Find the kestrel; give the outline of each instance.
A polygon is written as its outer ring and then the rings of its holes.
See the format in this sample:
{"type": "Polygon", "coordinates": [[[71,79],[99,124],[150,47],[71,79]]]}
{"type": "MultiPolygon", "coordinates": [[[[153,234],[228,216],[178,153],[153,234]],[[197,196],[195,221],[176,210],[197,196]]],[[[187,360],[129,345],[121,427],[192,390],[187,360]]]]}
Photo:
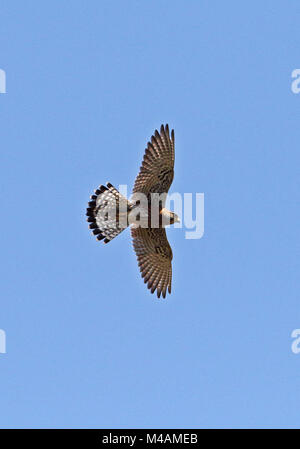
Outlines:
{"type": "Polygon", "coordinates": [[[172,266],[172,250],[166,236],[165,226],[179,221],[178,216],[165,208],[166,196],[174,177],[175,142],[173,129],[170,135],[168,125],[162,125],[159,133],[156,129],[147,145],[139,174],[135,181],[131,201],[127,200],[112,184],[100,185],[91,196],[86,213],[90,228],[97,239],[108,243],[128,226],[130,226],[134,249],[136,254],[142,277],[152,293],[157,292],[157,297],[166,297],[167,290],[171,294],[172,266]]]}

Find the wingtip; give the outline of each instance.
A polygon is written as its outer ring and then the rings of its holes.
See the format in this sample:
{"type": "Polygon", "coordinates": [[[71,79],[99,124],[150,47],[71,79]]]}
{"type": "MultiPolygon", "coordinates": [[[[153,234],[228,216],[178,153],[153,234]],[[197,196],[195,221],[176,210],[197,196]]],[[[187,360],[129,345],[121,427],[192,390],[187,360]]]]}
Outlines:
{"type": "MultiPolygon", "coordinates": [[[[165,125],[162,124],[160,128],[160,133],[165,133],[169,138],[170,136],[169,124],[168,123],[165,125]]],[[[171,138],[174,143],[175,137],[174,128],[173,130],[172,128],[171,133],[171,138]]]]}

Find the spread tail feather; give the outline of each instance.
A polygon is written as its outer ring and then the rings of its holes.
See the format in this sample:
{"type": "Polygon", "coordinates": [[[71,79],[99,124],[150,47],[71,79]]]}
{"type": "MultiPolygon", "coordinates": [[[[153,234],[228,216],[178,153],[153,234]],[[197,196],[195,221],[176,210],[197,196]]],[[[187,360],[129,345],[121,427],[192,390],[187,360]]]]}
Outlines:
{"type": "Polygon", "coordinates": [[[89,223],[89,227],[98,240],[104,240],[104,243],[108,243],[125,229],[128,227],[128,213],[131,209],[132,205],[112,184],[106,182],[106,186],[101,185],[90,198],[86,212],[87,220],[89,223]]]}

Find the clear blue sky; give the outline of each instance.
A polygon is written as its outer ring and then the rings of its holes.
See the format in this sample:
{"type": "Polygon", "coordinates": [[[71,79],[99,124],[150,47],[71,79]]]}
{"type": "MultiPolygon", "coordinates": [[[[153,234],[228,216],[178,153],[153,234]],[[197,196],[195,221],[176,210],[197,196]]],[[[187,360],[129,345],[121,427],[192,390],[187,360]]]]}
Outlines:
{"type": "Polygon", "coordinates": [[[0,326],[7,335],[7,354],[0,354],[0,427],[98,427],[103,428],[299,427],[300,357],[291,351],[291,332],[300,326],[299,267],[299,185],[300,94],[291,93],[291,72],[300,66],[300,5],[298,1],[150,1],[91,1],[77,1],[2,1],[0,24],[0,68],[7,72],[7,93],[0,96],[1,158],[1,285],[0,326]],[[205,236],[199,240],[186,240],[182,229],[169,229],[168,236],[173,248],[173,291],[166,301],[159,301],[146,290],[139,273],[128,230],[107,246],[98,243],[89,233],[84,214],[86,203],[94,188],[104,182],[132,185],[140,165],[146,142],[155,128],[167,122],[176,130],[176,166],[172,192],[205,192],[205,236]]]}

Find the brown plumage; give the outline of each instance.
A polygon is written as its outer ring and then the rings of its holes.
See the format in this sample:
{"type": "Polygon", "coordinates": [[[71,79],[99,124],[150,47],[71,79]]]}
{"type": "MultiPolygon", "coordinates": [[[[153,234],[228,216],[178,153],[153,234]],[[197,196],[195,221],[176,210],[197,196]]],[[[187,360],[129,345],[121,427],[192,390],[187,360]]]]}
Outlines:
{"type": "Polygon", "coordinates": [[[170,139],[168,124],[165,128],[162,124],[159,135],[157,129],[151,138],[151,142],[148,142],[141,167],[133,188],[133,193],[140,192],[148,195],[151,193],[167,193],[173,180],[174,174],[175,146],[174,130],[172,130],[170,139]]]}
{"type": "Polygon", "coordinates": [[[133,246],[136,253],[139,267],[145,282],[153,294],[156,289],[158,298],[162,295],[165,299],[167,290],[171,293],[172,267],[171,262],[173,257],[171,248],[167,239],[165,228],[137,228],[131,227],[131,233],[133,240],[133,246]]]}
{"type": "MultiPolygon", "coordinates": [[[[135,250],[142,277],[152,293],[157,292],[158,299],[161,295],[165,298],[167,291],[171,294],[172,266],[172,251],[167,239],[164,219],[168,220],[169,225],[179,220],[175,213],[165,210],[165,195],[160,199],[158,211],[158,227],[151,227],[151,221],[148,215],[148,227],[143,227],[136,221],[133,225],[129,217],[131,212],[134,212],[138,204],[129,201],[123,196],[108,182],[106,186],[101,185],[91,197],[87,210],[89,226],[98,239],[107,243],[119,234],[130,224],[134,250],[135,250]]],[[[148,213],[151,209],[151,193],[167,194],[174,177],[175,142],[173,129],[170,136],[168,125],[160,127],[160,133],[156,130],[147,145],[141,167],[133,188],[133,194],[142,193],[146,195],[148,203],[148,213]]]]}

